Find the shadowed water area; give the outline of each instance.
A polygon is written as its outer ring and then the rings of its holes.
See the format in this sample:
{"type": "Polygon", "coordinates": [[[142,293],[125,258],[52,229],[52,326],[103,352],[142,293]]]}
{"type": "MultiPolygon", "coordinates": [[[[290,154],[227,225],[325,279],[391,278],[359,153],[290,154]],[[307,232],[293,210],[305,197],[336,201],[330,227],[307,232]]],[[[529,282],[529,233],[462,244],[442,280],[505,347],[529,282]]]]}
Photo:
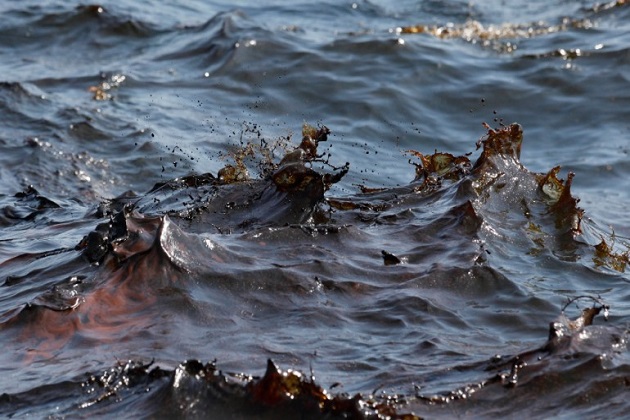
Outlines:
{"type": "Polygon", "coordinates": [[[13,417],[254,418],[424,418],[532,416],[609,417],[624,415],[629,410],[630,360],[628,351],[630,192],[630,7],[622,0],[607,3],[544,1],[517,2],[409,1],[319,2],[231,2],[59,4],[25,1],[0,5],[0,276],[0,415],[13,417]]]}

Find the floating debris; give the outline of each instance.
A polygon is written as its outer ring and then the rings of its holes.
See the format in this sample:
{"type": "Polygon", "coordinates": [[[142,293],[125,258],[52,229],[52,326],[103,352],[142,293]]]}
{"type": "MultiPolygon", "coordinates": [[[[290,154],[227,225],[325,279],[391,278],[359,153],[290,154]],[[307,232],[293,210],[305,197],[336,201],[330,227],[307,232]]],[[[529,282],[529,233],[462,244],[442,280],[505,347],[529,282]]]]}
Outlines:
{"type": "MultiPolygon", "coordinates": [[[[360,193],[337,197],[326,196],[331,186],[345,177],[350,165],[334,166],[317,150],[330,134],[328,127],[303,126],[301,143],[279,157],[261,145],[245,144],[234,156],[234,164],[225,166],[218,174],[193,174],[157,184],[145,194],[126,193],[105,202],[81,221],[82,240],[75,246],[15,257],[1,264],[6,276],[3,286],[10,292],[30,282],[43,284],[22,304],[0,314],[0,328],[12,341],[29,348],[22,361],[27,367],[37,360],[49,359],[79,343],[91,349],[94,340],[113,345],[155,325],[156,314],[174,302],[195,309],[200,302],[190,298],[190,287],[211,287],[217,317],[233,309],[219,302],[225,296],[245,300],[236,315],[226,315],[229,323],[250,317],[248,299],[255,299],[286,286],[289,300],[315,295],[341,306],[333,291],[338,291],[344,303],[371,293],[371,279],[381,277],[404,289],[421,305],[436,307],[417,290],[425,286],[430,294],[440,287],[459,295],[461,283],[474,289],[476,280],[502,281],[502,274],[493,266],[506,238],[512,241],[510,252],[521,252],[531,261],[542,256],[573,262],[579,247],[581,260],[602,266],[625,270],[629,254],[616,252],[608,239],[589,245],[574,239],[581,234],[582,212],[571,192],[572,173],[565,182],[558,177],[560,166],[542,174],[530,172],[520,161],[524,130],[517,124],[492,128],[485,123],[486,132],[476,145],[482,150],[474,163],[467,157],[436,151],[432,155],[410,150],[413,168],[409,184],[387,188],[360,187],[360,193]],[[398,255],[383,249],[375,260],[373,249],[360,248],[368,235],[392,235],[384,243],[395,247],[398,255]],[[249,175],[250,164],[258,159],[258,177],[249,175]],[[357,275],[369,280],[353,281],[357,275]]],[[[429,384],[456,371],[472,378],[464,387],[460,377],[444,386],[415,392],[333,395],[298,370],[282,370],[270,360],[262,378],[218,371],[215,364],[188,360],[171,370],[140,362],[128,362],[86,380],[82,387],[88,395],[78,403],[87,415],[96,414],[109,403],[123,404],[141,391],[158,395],[151,405],[163,416],[182,417],[267,414],[271,417],[306,417],[415,418],[412,409],[438,406],[471,398],[490,399],[509,388],[526,388],[541,373],[556,372],[569,357],[593,356],[600,365],[625,349],[626,334],[621,328],[593,325],[596,317],[609,308],[598,300],[572,320],[563,313],[550,324],[547,340],[541,347],[466,365],[431,370],[429,384]]],[[[18,221],[46,217],[64,207],[29,188],[14,196],[4,215],[24,213],[18,221]]],[[[405,329],[409,320],[384,312],[377,315],[405,329]]],[[[481,289],[469,299],[475,302],[492,289],[481,289]]]]}
{"type": "MultiPolygon", "coordinates": [[[[594,246],[595,250],[595,254],[593,257],[593,261],[597,267],[605,266],[619,272],[624,273],[630,261],[630,249],[628,249],[624,252],[617,252],[614,250],[615,246],[614,242],[610,246],[603,237],[601,242],[594,246]]],[[[614,241],[614,234],[612,240],[614,241]]]]}
{"type": "Polygon", "coordinates": [[[405,399],[399,396],[383,394],[377,396],[347,395],[343,394],[331,395],[314,381],[312,376],[307,379],[301,372],[292,370],[281,371],[273,361],[269,360],[264,375],[258,378],[242,374],[228,374],[217,369],[216,361],[205,364],[196,360],[185,361],[172,371],[154,365],[153,361],[147,363],[131,361],[121,362],[100,374],[92,374],[80,385],[88,399],[79,403],[79,408],[87,414],[98,411],[100,406],[113,402],[124,403],[140,391],[169,396],[154,409],[163,415],[167,412],[176,417],[190,417],[205,416],[211,413],[232,413],[229,417],[266,413],[272,417],[299,418],[321,418],[392,419],[411,420],[420,418],[410,413],[404,413],[405,399]]]}
{"type": "MultiPolygon", "coordinates": [[[[592,19],[598,13],[629,4],[626,0],[618,0],[606,3],[598,3],[587,9],[592,16],[576,19],[565,17],[555,24],[550,24],[543,21],[524,23],[485,24],[473,19],[468,20],[462,23],[449,23],[442,25],[429,25],[421,24],[402,26],[389,30],[397,35],[418,34],[426,34],[442,39],[461,39],[467,42],[492,48],[500,52],[511,53],[517,50],[519,40],[543,36],[566,31],[570,29],[590,29],[596,26],[592,19]]],[[[557,56],[566,59],[574,59],[584,54],[580,49],[559,49],[543,56],[557,56]]]]}
{"type": "Polygon", "coordinates": [[[398,257],[388,251],[382,250],[381,252],[384,262],[385,266],[392,265],[396,265],[402,263],[402,260],[398,257]]]}
{"type": "Polygon", "coordinates": [[[109,77],[102,75],[103,79],[98,85],[89,87],[88,91],[93,94],[93,99],[97,101],[104,101],[113,99],[110,90],[117,88],[126,80],[126,76],[119,74],[115,74],[109,77]]]}

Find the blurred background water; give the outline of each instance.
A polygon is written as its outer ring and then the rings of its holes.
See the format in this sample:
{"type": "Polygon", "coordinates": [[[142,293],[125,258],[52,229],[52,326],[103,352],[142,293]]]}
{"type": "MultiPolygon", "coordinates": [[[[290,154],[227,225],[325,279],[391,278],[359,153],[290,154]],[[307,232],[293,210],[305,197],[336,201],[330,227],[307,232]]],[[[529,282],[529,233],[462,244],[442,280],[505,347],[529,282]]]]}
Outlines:
{"type": "MultiPolygon", "coordinates": [[[[560,164],[562,176],[575,172],[572,191],[585,211],[585,219],[610,241],[613,231],[621,253],[630,231],[630,9],[624,1],[597,4],[590,1],[330,1],[322,2],[122,1],[97,4],[28,0],[0,3],[0,198],[15,211],[15,195],[31,187],[65,211],[15,225],[5,209],[0,236],[0,263],[25,254],[73,246],[96,224],[83,218],[101,201],[127,192],[146,193],[155,183],[193,173],[215,173],[229,162],[228,155],[244,142],[285,138],[300,139],[302,123],[325,124],[333,131],[326,149],[335,165],[350,162],[350,172],[327,194],[336,198],[357,194],[357,186],[394,187],[408,184],[415,176],[406,149],[429,154],[436,150],[461,155],[475,151],[475,143],[486,131],[481,124],[521,123],[525,134],[520,162],[533,172],[545,172],[560,164]]],[[[324,386],[341,381],[346,392],[369,392],[383,384],[392,391],[413,396],[413,384],[426,383],[428,394],[453,389],[475,380],[465,376],[436,380],[448,366],[477,362],[498,354],[514,354],[544,343],[548,326],[569,296],[600,295],[611,308],[611,324],[623,329],[628,312],[628,273],[582,261],[579,270],[536,259],[496,261],[497,278],[485,272],[466,274],[469,267],[449,267],[432,278],[443,286],[424,299],[394,285],[395,273],[378,280],[360,271],[361,257],[344,260],[321,251],[328,268],[307,267],[240,275],[241,286],[228,286],[236,312],[221,315],[225,297],[202,285],[211,278],[195,278],[181,286],[188,297],[165,312],[163,323],[146,320],[111,342],[86,341],[19,362],[36,344],[20,344],[4,332],[0,393],[17,394],[109,367],[118,359],[140,358],[172,366],[185,359],[215,359],[228,369],[258,374],[269,356],[286,368],[313,369],[324,386]],[[307,281],[317,276],[337,281],[342,295],[332,298],[307,281]],[[352,303],[352,293],[365,288],[375,301],[352,303]],[[323,308],[345,304],[349,310],[330,313],[323,308]]],[[[65,262],[61,259],[20,270],[5,262],[3,270],[2,322],[41,292],[35,284],[14,293],[6,279],[49,272],[56,285],[65,262]]],[[[376,235],[361,237],[360,228],[348,234],[355,253],[389,243],[376,235]]],[[[226,243],[241,247],[242,257],[252,263],[275,255],[240,243],[240,237],[227,237],[226,243]]],[[[601,406],[628,407],[613,391],[609,400],[603,390],[596,399],[601,406]]],[[[628,380],[627,350],[611,375],[628,380]]],[[[578,369],[574,381],[585,381],[591,371],[578,369]]],[[[271,235],[268,242],[279,247],[288,239],[271,235]]],[[[473,405],[448,414],[475,414],[473,405]]],[[[449,209],[436,203],[431,211],[442,214],[449,209]]],[[[418,269],[431,278],[431,264],[418,269]]],[[[420,414],[429,409],[421,405],[411,407],[420,414]]],[[[511,414],[509,406],[493,414],[511,414]]]]}

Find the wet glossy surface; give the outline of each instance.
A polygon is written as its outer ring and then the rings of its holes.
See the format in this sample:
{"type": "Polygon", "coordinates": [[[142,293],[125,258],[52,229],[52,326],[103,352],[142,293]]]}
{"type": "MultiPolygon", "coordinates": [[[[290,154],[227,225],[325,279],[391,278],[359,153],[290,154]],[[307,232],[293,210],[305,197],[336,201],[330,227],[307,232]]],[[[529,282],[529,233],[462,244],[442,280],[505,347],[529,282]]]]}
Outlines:
{"type": "Polygon", "coordinates": [[[19,416],[231,416],[242,417],[419,415],[424,416],[618,416],[628,411],[628,236],[630,232],[628,86],[630,8],[623,2],[594,5],[588,2],[529,2],[525,4],[385,1],[319,4],[188,2],[187,6],[123,3],[82,6],[22,2],[2,4],[0,111],[0,339],[5,350],[0,355],[0,414],[19,416]],[[332,131],[323,142],[324,124],[332,131]]]}

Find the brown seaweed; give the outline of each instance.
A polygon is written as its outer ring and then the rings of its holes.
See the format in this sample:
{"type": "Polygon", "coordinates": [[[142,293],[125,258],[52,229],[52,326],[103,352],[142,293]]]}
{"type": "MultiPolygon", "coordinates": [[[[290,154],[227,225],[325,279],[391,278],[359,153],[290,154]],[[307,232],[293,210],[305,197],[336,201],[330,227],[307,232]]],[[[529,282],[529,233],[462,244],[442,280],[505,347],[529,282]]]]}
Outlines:
{"type": "Polygon", "coordinates": [[[571,195],[571,189],[572,181],[574,177],[573,173],[568,173],[566,182],[557,178],[560,167],[556,166],[543,176],[537,174],[539,188],[550,200],[550,210],[556,217],[556,227],[559,229],[569,229],[576,234],[582,233],[580,225],[584,213],[582,209],[576,206],[579,200],[571,195]]]}
{"type": "Polygon", "coordinates": [[[605,266],[619,272],[624,273],[630,261],[630,250],[626,250],[626,252],[615,252],[614,235],[613,235],[611,244],[608,244],[604,238],[602,238],[601,242],[594,246],[595,252],[593,257],[593,261],[597,267],[605,266]]]}
{"type": "Polygon", "coordinates": [[[108,77],[105,75],[101,76],[103,80],[97,85],[89,87],[88,91],[92,93],[94,101],[104,101],[113,99],[113,98],[110,92],[114,89],[118,88],[126,79],[126,76],[119,74],[114,74],[108,77]]]}
{"type": "Polygon", "coordinates": [[[523,130],[521,126],[516,123],[494,129],[489,126],[488,124],[484,123],[484,127],[488,130],[485,138],[477,141],[477,148],[482,147],[482,153],[476,161],[472,169],[478,174],[486,172],[494,172],[497,168],[497,160],[493,158],[498,155],[503,159],[511,162],[522,168],[520,161],[520,156],[523,138],[523,130]]]}
{"type": "Polygon", "coordinates": [[[440,179],[445,179],[453,181],[457,181],[465,175],[469,173],[471,164],[469,159],[464,156],[455,156],[448,153],[436,152],[430,155],[425,155],[419,152],[412,150],[406,152],[420,158],[421,164],[414,164],[416,167],[416,176],[413,182],[423,180],[424,185],[434,184],[438,184],[440,179]]]}
{"type": "MultiPolygon", "coordinates": [[[[547,174],[530,174],[520,161],[520,156],[523,139],[523,131],[521,125],[513,124],[493,129],[484,124],[488,131],[485,137],[478,142],[477,147],[482,147],[482,152],[472,168],[475,175],[476,190],[480,194],[491,186],[499,183],[506,173],[514,174],[514,169],[518,170],[526,177],[533,177],[538,186],[538,191],[542,194],[549,213],[555,217],[555,228],[560,232],[566,232],[576,235],[581,234],[581,222],[585,211],[577,206],[579,199],[574,197],[571,192],[571,187],[574,174],[569,172],[566,182],[557,177],[560,170],[559,166],[552,168],[547,174]]],[[[527,225],[540,231],[540,227],[530,221],[527,225]]],[[[527,209],[526,214],[532,213],[527,209]]]]}
{"type": "MultiPolygon", "coordinates": [[[[324,197],[328,189],[348,172],[348,164],[336,169],[318,154],[318,145],[326,140],[331,130],[304,126],[301,143],[277,161],[265,156],[265,167],[258,179],[248,176],[245,158],[254,149],[245,147],[234,173],[194,174],[158,184],[145,195],[127,193],[103,203],[93,215],[99,222],[76,247],[62,252],[75,257],[58,271],[68,270],[63,280],[36,296],[25,306],[3,315],[2,331],[10,331],[12,340],[30,343],[24,362],[45,358],[72,344],[75,335],[85,334],[112,345],[152,322],[151,306],[177,286],[185,290],[189,275],[202,267],[217,267],[220,274],[222,264],[249,264],[219,241],[194,234],[215,229],[221,234],[234,231],[264,233],[268,227],[284,226],[304,232],[307,242],[324,235],[337,237],[348,226],[386,225],[413,212],[423,212],[427,204],[443,198],[446,208],[420,228],[403,223],[404,229],[417,229],[418,243],[428,236],[430,246],[451,245],[447,239],[454,238],[464,247],[482,238],[481,226],[492,224],[492,216],[521,212],[507,228],[523,229],[541,252],[550,246],[546,240],[581,234],[582,212],[571,192],[572,173],[565,182],[558,178],[559,166],[544,174],[533,174],[519,162],[524,130],[517,124],[495,128],[484,125],[488,132],[476,145],[483,150],[474,164],[466,157],[436,151],[430,155],[409,151],[421,163],[415,165],[415,175],[408,185],[392,188],[362,189],[360,194],[340,198],[324,197]],[[320,206],[329,206],[327,217],[313,218],[320,206]],[[313,169],[314,161],[333,169],[327,173],[313,169]]],[[[460,368],[483,375],[481,380],[445,393],[408,395],[333,395],[299,371],[280,369],[270,360],[262,378],[225,374],[214,365],[189,360],[172,371],[137,362],[127,363],[87,380],[84,387],[93,390],[81,406],[87,410],[124,397],[133,386],[168,386],[169,399],[188,398],[196,391],[204,404],[217,404],[216,396],[238,401],[236,406],[276,414],[312,413],[312,417],[333,416],[356,418],[413,418],[413,414],[399,414],[417,403],[441,404],[473,397],[493,387],[511,388],[527,384],[528,378],[565,356],[592,350],[583,344],[582,333],[594,332],[596,316],[608,308],[599,300],[571,321],[563,314],[550,324],[547,342],[538,348],[460,368]]],[[[415,264],[406,248],[397,246],[399,256],[388,251],[370,252],[384,273],[395,273],[415,264]]],[[[594,263],[624,269],[629,257],[618,253],[604,240],[594,247],[594,263]]],[[[28,190],[16,197],[31,209],[54,207],[54,202],[39,199],[35,191],[28,190]]],[[[477,267],[493,263],[485,245],[469,261],[477,267]]],[[[7,288],[23,280],[16,276],[6,280],[7,288]]],[[[256,239],[262,254],[265,241],[256,239]]],[[[19,265],[19,258],[5,264],[19,265]]]]}
{"type": "Polygon", "coordinates": [[[182,363],[174,371],[152,366],[154,364],[129,361],[121,363],[100,375],[91,375],[82,385],[87,392],[88,400],[79,404],[81,408],[88,411],[114,398],[121,400],[131,397],[134,387],[162,388],[179,408],[170,415],[192,415],[204,413],[220,412],[222,404],[230,403],[230,410],[241,409],[241,415],[248,413],[273,413],[273,417],[301,415],[309,418],[406,419],[418,419],[410,409],[418,404],[441,405],[474,398],[493,386],[508,389],[526,385],[529,377],[556,360],[561,360],[583,351],[580,343],[593,326],[595,317],[603,312],[606,320],[609,308],[600,298],[580,296],[567,301],[558,319],[550,323],[548,341],[538,348],[509,357],[498,356],[486,362],[455,369],[459,371],[473,370],[492,375],[477,383],[472,383],[449,392],[433,395],[418,393],[414,396],[391,395],[383,393],[365,396],[361,394],[348,395],[342,393],[334,395],[317,384],[312,373],[308,377],[299,371],[291,370],[282,371],[273,361],[268,360],[266,371],[262,377],[226,373],[217,369],[216,361],[206,364],[193,360],[182,363]],[[567,307],[581,300],[593,300],[593,306],[582,309],[576,318],[570,320],[563,314],[567,307]],[[182,398],[186,398],[187,404],[177,403],[182,398]]]}
{"type": "MultiPolygon", "coordinates": [[[[605,3],[596,3],[588,9],[588,15],[582,18],[573,18],[565,17],[555,23],[549,23],[541,21],[525,23],[518,23],[486,24],[473,19],[469,19],[462,23],[449,23],[442,25],[435,25],[419,24],[402,26],[389,30],[401,35],[426,34],[441,39],[460,39],[473,44],[477,44],[503,52],[511,53],[518,49],[518,40],[544,36],[573,29],[590,29],[595,25],[592,19],[596,14],[624,6],[629,3],[625,0],[617,0],[605,3]]],[[[566,59],[571,59],[582,55],[580,50],[567,51],[560,49],[555,52],[556,55],[566,59]]]]}
{"type": "Polygon", "coordinates": [[[546,24],[543,22],[537,22],[520,24],[510,23],[505,23],[498,25],[485,25],[479,21],[469,20],[461,24],[449,24],[441,26],[435,25],[412,25],[396,28],[396,32],[403,34],[428,34],[442,39],[459,38],[475,43],[487,43],[491,41],[509,39],[521,39],[541,36],[567,30],[569,28],[580,28],[588,25],[588,21],[575,19],[564,19],[559,24],[553,25],[546,24]]]}
{"type": "Polygon", "coordinates": [[[79,408],[87,414],[98,411],[100,406],[115,401],[121,402],[133,397],[136,388],[144,388],[148,391],[155,388],[166,397],[167,406],[161,409],[159,416],[191,417],[220,413],[228,417],[268,413],[269,417],[303,418],[401,419],[420,419],[411,413],[404,413],[405,399],[394,395],[364,396],[357,394],[351,396],[343,394],[332,395],[315,382],[312,376],[308,379],[300,372],[291,370],[281,371],[272,360],[268,360],[266,371],[262,377],[252,377],[242,374],[230,374],[219,371],[215,362],[205,363],[195,360],[184,361],[174,371],[155,366],[153,362],[146,363],[130,360],[116,365],[100,374],[92,374],[81,384],[87,399],[78,404],[79,408]]]}

